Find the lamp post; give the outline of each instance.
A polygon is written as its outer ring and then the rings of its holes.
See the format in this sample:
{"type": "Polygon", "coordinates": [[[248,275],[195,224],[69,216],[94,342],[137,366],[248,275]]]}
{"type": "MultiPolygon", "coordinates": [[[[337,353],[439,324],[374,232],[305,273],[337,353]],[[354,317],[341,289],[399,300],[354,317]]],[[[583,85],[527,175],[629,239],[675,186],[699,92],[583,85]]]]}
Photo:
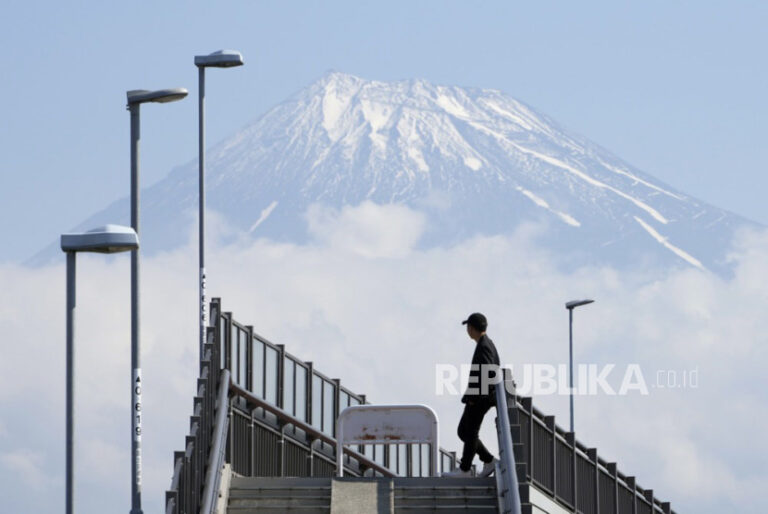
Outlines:
{"type": "Polygon", "coordinates": [[[573,310],[578,307],[595,302],[589,298],[584,300],[577,300],[568,302],[564,305],[569,312],[569,375],[570,397],[570,432],[574,433],[574,404],[573,381],[573,310]]]}
{"type": "Polygon", "coordinates": [[[114,225],[107,225],[85,233],[61,235],[61,248],[66,254],[66,376],[66,491],[65,510],[66,514],[72,514],[74,505],[74,492],[73,488],[74,474],[74,462],[73,458],[74,444],[74,331],[76,299],[76,253],[81,252],[114,253],[132,250],[138,248],[138,237],[132,228],[114,225]]]}
{"type": "Polygon", "coordinates": [[[240,66],[244,64],[242,56],[239,52],[232,50],[220,50],[207,55],[194,56],[194,64],[198,67],[199,83],[199,155],[198,159],[199,165],[199,303],[199,355],[202,360],[202,353],[205,342],[205,333],[207,322],[206,289],[205,254],[204,244],[205,226],[205,190],[204,186],[205,164],[205,128],[204,123],[205,69],[209,67],[226,68],[240,66]]]}
{"type": "MultiPolygon", "coordinates": [[[[142,514],[141,505],[141,374],[139,344],[139,253],[137,248],[131,252],[131,366],[132,370],[131,387],[131,424],[132,450],[131,454],[132,472],[132,507],[131,514],[142,514]]],[[[188,93],[184,87],[152,91],[140,90],[127,91],[127,108],[130,113],[130,127],[131,146],[130,150],[131,172],[131,225],[138,236],[139,232],[139,151],[140,129],[140,105],[147,102],[166,103],[183,99],[188,93]]]]}

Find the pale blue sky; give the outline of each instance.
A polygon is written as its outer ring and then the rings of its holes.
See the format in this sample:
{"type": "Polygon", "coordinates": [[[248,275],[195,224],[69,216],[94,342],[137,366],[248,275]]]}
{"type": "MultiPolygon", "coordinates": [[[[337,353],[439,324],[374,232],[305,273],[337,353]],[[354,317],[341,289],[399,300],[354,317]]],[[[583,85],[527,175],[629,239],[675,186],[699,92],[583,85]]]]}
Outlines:
{"type": "Polygon", "coordinates": [[[3,185],[0,195],[0,216],[5,243],[0,250],[0,261],[21,261],[97,210],[129,191],[128,116],[124,109],[126,89],[188,86],[191,98],[176,104],[143,108],[142,185],[147,186],[196,155],[196,72],[193,55],[231,47],[245,54],[246,67],[208,74],[208,142],[218,141],[331,69],[382,80],[421,78],[443,84],[497,88],[515,96],[569,128],[594,140],[630,163],[689,194],[763,223],[768,223],[768,204],[762,199],[768,184],[764,121],[768,116],[766,65],[768,6],[765,2],[643,1],[628,5],[622,2],[399,1],[377,2],[197,2],[116,3],[6,2],[0,19],[2,118],[0,139],[3,185]]]}

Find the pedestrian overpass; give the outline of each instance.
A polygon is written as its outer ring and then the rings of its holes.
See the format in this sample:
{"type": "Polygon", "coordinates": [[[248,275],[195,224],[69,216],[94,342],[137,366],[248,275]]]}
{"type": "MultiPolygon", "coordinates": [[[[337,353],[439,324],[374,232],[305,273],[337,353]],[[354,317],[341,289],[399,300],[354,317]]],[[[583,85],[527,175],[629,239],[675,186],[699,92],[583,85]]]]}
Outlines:
{"type": "Polygon", "coordinates": [[[390,513],[394,512],[493,513],[672,514],[670,504],[658,501],[652,490],[638,485],[634,477],[619,472],[616,464],[603,461],[595,448],[586,447],[556,424],[554,416],[547,416],[533,406],[531,398],[515,396],[497,387],[497,430],[500,464],[491,478],[439,478],[439,473],[457,468],[459,458],[453,453],[424,442],[399,442],[394,438],[373,440],[374,444],[342,445],[343,453],[338,460],[337,422],[340,413],[350,406],[371,405],[369,399],[344,387],[339,379],[327,377],[314,367],[255,333],[252,326],[238,323],[231,312],[223,312],[221,300],[213,298],[189,427],[182,451],[173,452],[173,478],[166,494],[166,514],[324,513],[390,513]],[[342,463],[343,476],[338,476],[338,461],[342,463]]]}

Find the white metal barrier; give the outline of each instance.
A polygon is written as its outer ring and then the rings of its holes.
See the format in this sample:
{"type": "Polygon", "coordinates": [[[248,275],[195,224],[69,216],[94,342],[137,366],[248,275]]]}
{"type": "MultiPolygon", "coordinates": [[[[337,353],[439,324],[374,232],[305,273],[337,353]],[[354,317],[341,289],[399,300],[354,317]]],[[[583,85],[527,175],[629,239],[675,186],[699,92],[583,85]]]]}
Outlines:
{"type": "Polygon", "coordinates": [[[343,476],[343,461],[344,445],[429,443],[430,447],[430,476],[438,476],[439,463],[438,458],[439,452],[438,417],[430,407],[423,405],[361,405],[348,407],[341,412],[336,422],[337,450],[337,476],[343,476]]]}

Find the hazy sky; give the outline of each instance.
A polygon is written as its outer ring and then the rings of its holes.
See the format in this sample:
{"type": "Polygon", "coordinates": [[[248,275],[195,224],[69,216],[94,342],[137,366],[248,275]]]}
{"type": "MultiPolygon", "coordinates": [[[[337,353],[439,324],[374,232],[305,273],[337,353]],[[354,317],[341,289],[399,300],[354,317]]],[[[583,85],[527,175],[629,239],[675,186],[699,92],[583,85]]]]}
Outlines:
{"type": "Polygon", "coordinates": [[[331,69],[382,80],[421,78],[447,85],[476,86],[501,89],[605,147],[632,164],[687,193],[760,222],[768,224],[768,207],[761,193],[768,188],[768,145],[763,144],[763,122],[768,116],[768,71],[764,63],[768,6],[765,2],[588,2],[431,1],[409,2],[162,2],[143,9],[140,4],[104,3],[19,2],[6,2],[0,25],[3,77],[0,82],[3,122],[0,127],[3,187],[0,193],[0,217],[6,242],[0,248],[0,260],[21,261],[116,198],[127,195],[129,183],[128,116],[124,108],[126,89],[185,86],[192,97],[178,104],[145,106],[142,111],[142,185],[149,185],[163,177],[172,167],[196,157],[196,72],[192,56],[223,48],[240,49],[248,63],[242,68],[208,73],[208,141],[220,140],[331,69]]]}

